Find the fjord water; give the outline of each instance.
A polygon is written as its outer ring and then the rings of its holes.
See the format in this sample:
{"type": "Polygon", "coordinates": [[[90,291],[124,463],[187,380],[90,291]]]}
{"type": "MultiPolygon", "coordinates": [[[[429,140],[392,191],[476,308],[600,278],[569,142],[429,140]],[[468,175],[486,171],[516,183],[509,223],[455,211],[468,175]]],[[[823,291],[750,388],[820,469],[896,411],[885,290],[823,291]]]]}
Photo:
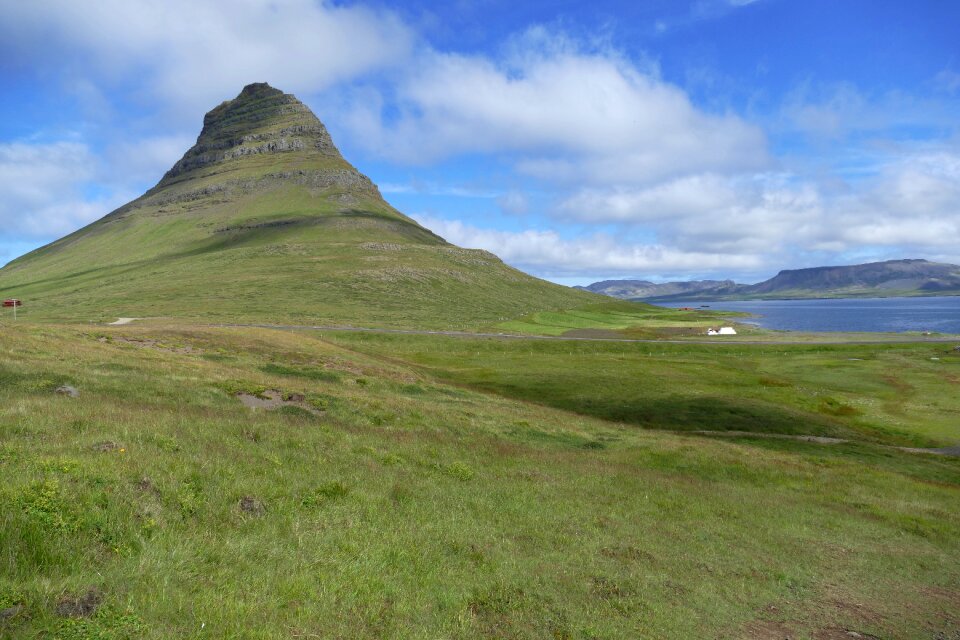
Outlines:
{"type": "Polygon", "coordinates": [[[696,307],[708,304],[712,310],[724,310],[746,312],[754,315],[742,321],[769,329],[823,332],[892,332],[925,331],[960,335],[960,296],[936,297],[845,299],[768,300],[702,302],[694,301],[662,303],[669,308],[696,307]]]}

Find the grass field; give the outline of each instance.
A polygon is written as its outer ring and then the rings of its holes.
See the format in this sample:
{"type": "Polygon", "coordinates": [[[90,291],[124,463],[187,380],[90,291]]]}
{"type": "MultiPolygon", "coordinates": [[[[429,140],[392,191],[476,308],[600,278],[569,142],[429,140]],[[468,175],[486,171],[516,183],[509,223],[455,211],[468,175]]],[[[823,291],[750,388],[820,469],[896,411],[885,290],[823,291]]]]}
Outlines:
{"type": "Polygon", "coordinates": [[[960,392],[960,357],[949,344],[831,345],[762,344],[700,344],[524,341],[442,338],[406,335],[328,334],[329,339],[362,352],[392,357],[418,367],[423,373],[457,385],[644,428],[678,430],[723,430],[831,436],[906,446],[939,446],[960,443],[960,392]]]}
{"type": "Polygon", "coordinates": [[[0,636],[15,638],[842,638],[850,630],[883,638],[955,638],[960,626],[960,459],[902,452],[889,445],[955,445],[960,355],[933,346],[809,347],[642,345],[355,335],[153,325],[108,328],[21,324],[0,331],[0,636]],[[698,428],[842,435],[854,442],[834,445],[754,438],[719,439],[676,432],[698,428]],[[235,394],[262,395],[273,388],[292,401],[272,411],[245,408],[235,394]],[[79,389],[77,399],[53,393],[63,383],[79,389]]]}
{"type": "MultiPolygon", "coordinates": [[[[505,332],[521,334],[559,336],[564,335],[592,337],[648,338],[705,336],[707,328],[729,323],[731,318],[741,318],[747,315],[742,313],[704,310],[682,311],[641,303],[610,300],[581,305],[575,308],[552,311],[539,311],[511,320],[497,324],[496,328],[505,332]]],[[[769,333],[747,325],[738,325],[739,331],[748,336],[769,333]]]]}

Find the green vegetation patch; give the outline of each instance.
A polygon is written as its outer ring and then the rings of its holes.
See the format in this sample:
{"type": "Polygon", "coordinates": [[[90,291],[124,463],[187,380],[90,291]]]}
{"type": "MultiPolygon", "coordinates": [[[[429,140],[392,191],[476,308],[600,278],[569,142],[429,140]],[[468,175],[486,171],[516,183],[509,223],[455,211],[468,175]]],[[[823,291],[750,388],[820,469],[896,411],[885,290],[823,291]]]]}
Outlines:
{"type": "MultiPolygon", "coordinates": [[[[700,310],[689,311],[666,308],[639,302],[610,301],[590,304],[561,311],[540,311],[497,324],[499,330],[523,334],[556,336],[641,338],[702,336],[708,327],[729,322],[728,319],[748,315],[744,313],[700,310]]],[[[749,333],[756,330],[746,326],[740,329],[749,333]]]]}
{"type": "Polygon", "coordinates": [[[273,375],[285,376],[302,378],[315,381],[336,382],[340,382],[342,378],[342,374],[338,372],[327,370],[321,367],[303,366],[294,366],[272,363],[259,367],[262,372],[273,375]]]}

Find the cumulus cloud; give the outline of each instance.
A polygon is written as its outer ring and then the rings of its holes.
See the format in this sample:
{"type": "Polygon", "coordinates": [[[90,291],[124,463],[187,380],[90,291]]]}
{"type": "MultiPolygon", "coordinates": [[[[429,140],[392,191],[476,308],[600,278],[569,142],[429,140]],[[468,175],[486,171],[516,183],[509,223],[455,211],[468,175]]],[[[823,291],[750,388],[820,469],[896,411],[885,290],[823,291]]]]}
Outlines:
{"type": "Polygon", "coordinates": [[[759,256],[741,255],[734,256],[700,251],[685,251],[657,244],[629,244],[620,242],[607,234],[597,234],[572,240],[564,239],[554,230],[527,230],[515,232],[480,228],[459,221],[419,215],[414,217],[421,224],[431,229],[449,241],[464,247],[483,249],[493,252],[509,264],[545,277],[556,277],[591,274],[599,276],[611,273],[705,273],[719,271],[743,271],[755,269],[763,263],[759,256]]]}
{"type": "Polygon", "coordinates": [[[510,55],[500,60],[432,51],[422,53],[408,75],[401,77],[389,102],[382,96],[371,98],[369,88],[351,100],[348,122],[356,138],[365,142],[371,150],[400,163],[432,162],[461,153],[518,153],[521,172],[552,180],[611,181],[653,179],[676,173],[707,170],[731,171],[760,167],[767,162],[765,134],[733,114],[710,114],[695,107],[682,89],[661,80],[652,68],[643,68],[613,51],[582,51],[558,34],[556,43],[538,29],[512,46],[510,55]]]}
{"type": "Polygon", "coordinates": [[[658,236],[684,249],[696,248],[721,253],[759,253],[776,251],[788,242],[795,242],[816,232],[822,220],[822,205],[819,193],[811,185],[793,184],[790,177],[778,174],[725,177],[712,174],[701,174],[680,178],[648,187],[580,190],[558,204],[558,215],[583,222],[612,222],[630,225],[650,225],[658,230],[658,236]]]}
{"type": "Polygon", "coordinates": [[[195,137],[188,135],[163,135],[148,137],[136,140],[121,140],[107,147],[104,153],[105,162],[114,169],[109,174],[120,175],[125,184],[156,184],[164,174],[195,143],[195,137]]]}
{"type": "Polygon", "coordinates": [[[240,0],[226,5],[215,0],[167,0],[163,2],[112,0],[84,3],[71,0],[47,0],[38,2],[9,2],[0,4],[0,38],[12,64],[27,58],[34,64],[46,62],[59,71],[70,61],[105,84],[133,81],[142,98],[185,109],[204,109],[236,94],[240,87],[254,81],[269,81],[289,91],[317,91],[345,79],[393,65],[406,58],[414,37],[400,19],[388,12],[311,0],[240,0]]]}
{"type": "Polygon", "coordinates": [[[85,190],[96,171],[96,161],[90,150],[83,144],[67,142],[44,144],[0,144],[0,190],[5,196],[0,202],[0,236],[13,237],[51,238],[68,233],[100,217],[121,203],[126,194],[118,194],[112,197],[86,197],[85,190]]]}
{"type": "Polygon", "coordinates": [[[862,192],[838,199],[831,221],[835,226],[834,233],[826,235],[847,247],[863,246],[900,247],[921,255],[932,252],[960,259],[960,250],[956,249],[956,238],[960,237],[960,152],[948,150],[910,154],[891,162],[869,181],[862,192]]]}
{"type": "Polygon", "coordinates": [[[511,190],[498,197],[496,201],[501,210],[505,213],[514,215],[527,213],[529,210],[529,201],[527,197],[523,192],[516,190],[511,190]]]}
{"type": "MultiPolygon", "coordinates": [[[[942,130],[955,129],[957,105],[949,99],[922,97],[894,90],[883,93],[866,92],[859,86],[845,82],[824,84],[808,80],[798,84],[786,96],[781,107],[778,129],[803,133],[822,142],[842,140],[853,133],[864,132],[875,133],[882,138],[895,139],[900,132],[906,140],[913,139],[916,129],[926,129],[942,136],[942,130]]],[[[949,75],[940,74],[933,82],[949,94],[949,75]]]]}
{"type": "Polygon", "coordinates": [[[585,188],[579,190],[558,205],[558,211],[562,217],[585,222],[622,222],[631,223],[660,221],[688,217],[707,219],[739,204],[739,194],[732,181],[716,174],[698,174],[678,178],[646,187],[585,188]]]}

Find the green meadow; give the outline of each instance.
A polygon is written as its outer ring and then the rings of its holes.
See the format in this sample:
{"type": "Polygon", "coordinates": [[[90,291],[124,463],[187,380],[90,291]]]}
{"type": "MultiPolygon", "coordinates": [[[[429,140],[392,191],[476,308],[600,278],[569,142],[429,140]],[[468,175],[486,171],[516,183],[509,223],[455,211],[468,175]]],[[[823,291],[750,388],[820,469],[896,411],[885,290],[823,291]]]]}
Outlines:
{"type": "Polygon", "coordinates": [[[227,329],[158,322],[120,327],[5,323],[0,338],[0,636],[14,638],[802,638],[956,638],[960,620],[960,459],[897,448],[956,445],[960,356],[947,345],[715,345],[547,341],[227,329]],[[833,436],[847,441],[836,445],[764,437],[771,434],[833,436]],[[242,398],[282,398],[274,408],[249,409],[242,398]],[[62,384],[77,388],[78,398],[54,392],[62,384]],[[735,437],[693,433],[735,431],[735,437]]]}
{"type": "MultiPolygon", "coordinates": [[[[616,301],[602,301],[581,305],[571,309],[537,311],[518,318],[496,324],[496,328],[505,332],[534,335],[586,337],[627,338],[704,337],[708,328],[730,323],[730,319],[744,318],[747,314],[700,309],[694,310],[676,310],[643,303],[616,301]]],[[[741,335],[760,335],[768,333],[747,325],[737,325],[741,335]]]]}

